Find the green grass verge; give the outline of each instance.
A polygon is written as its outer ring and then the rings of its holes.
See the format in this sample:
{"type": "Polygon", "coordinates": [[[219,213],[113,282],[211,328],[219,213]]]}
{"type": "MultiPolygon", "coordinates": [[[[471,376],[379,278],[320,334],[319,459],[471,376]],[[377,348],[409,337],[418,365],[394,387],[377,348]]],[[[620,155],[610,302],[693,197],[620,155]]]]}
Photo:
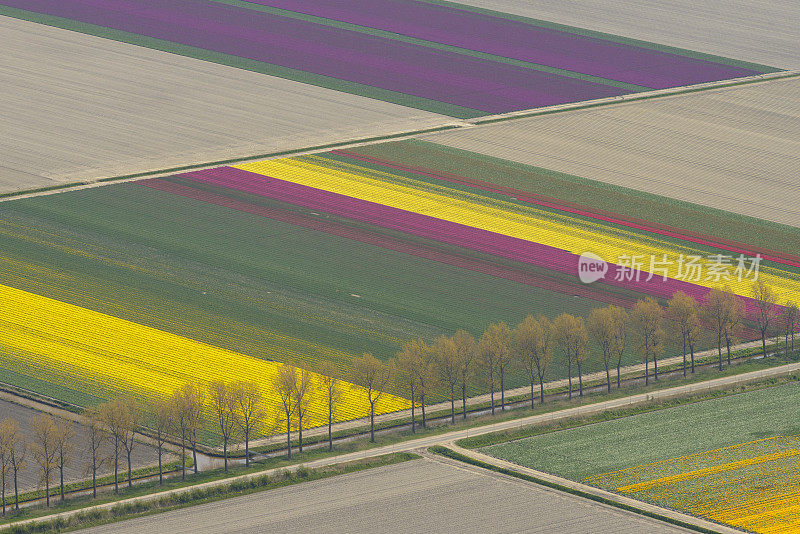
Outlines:
{"type": "Polygon", "coordinates": [[[662,521],[698,532],[710,534],[717,534],[717,531],[698,526],[690,523],[628,505],[587,492],[516,471],[493,465],[464,455],[443,446],[434,446],[429,448],[430,452],[455,460],[526,481],[531,482],[600,503],[662,521]]]}
{"type": "MultiPolygon", "coordinates": [[[[110,500],[99,500],[87,502],[71,501],[66,505],[49,509],[24,510],[1,521],[0,525],[7,523],[44,515],[41,520],[24,525],[11,525],[9,531],[13,533],[46,532],[58,532],[83,528],[186,507],[235,497],[296,484],[398,463],[418,459],[418,455],[411,453],[393,453],[385,455],[312,469],[301,466],[294,471],[286,470],[273,475],[265,474],[245,480],[235,480],[209,488],[200,488],[176,495],[170,495],[139,503],[122,503],[104,510],[87,510],[64,519],[47,519],[46,515],[78,509],[110,500]]],[[[159,488],[164,490],[180,488],[222,478],[217,471],[204,477],[194,477],[189,484],[173,480],[159,488]]],[[[113,501],[150,493],[152,488],[136,487],[131,490],[124,491],[113,501]]],[[[233,471],[228,477],[240,474],[233,471]]]]}

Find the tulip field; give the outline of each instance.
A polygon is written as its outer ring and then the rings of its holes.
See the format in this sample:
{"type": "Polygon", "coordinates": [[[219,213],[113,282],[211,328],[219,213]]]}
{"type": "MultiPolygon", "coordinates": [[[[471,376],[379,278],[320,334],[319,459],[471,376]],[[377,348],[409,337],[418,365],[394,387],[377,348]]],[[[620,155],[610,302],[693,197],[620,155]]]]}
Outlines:
{"type": "Polygon", "coordinates": [[[238,0],[163,0],[159,2],[120,0],[89,2],[82,0],[2,0],[0,14],[272,75],[460,118],[470,118],[478,116],[761,74],[777,70],[757,64],[597,34],[587,35],[579,28],[558,27],[537,20],[487,15],[462,6],[423,2],[365,1],[327,2],[284,0],[249,2],[238,0]]]}
{"type": "Polygon", "coordinates": [[[797,504],[800,497],[800,438],[797,423],[800,388],[796,383],[773,387],[641,414],[487,447],[484,452],[524,465],[579,481],[627,496],[685,512],[750,531],[767,534],[797,532],[800,527],[800,511],[797,504]]]}
{"type": "MultiPolygon", "coordinates": [[[[204,387],[214,380],[230,382],[241,380],[256,381],[264,393],[266,405],[276,408],[281,402],[272,385],[281,364],[232,352],[117,318],[1,285],[0,299],[3,303],[4,314],[0,327],[0,366],[3,374],[17,377],[22,385],[48,384],[49,389],[41,392],[82,406],[131,394],[146,406],[167,396],[187,382],[194,382],[204,387]]],[[[366,391],[351,384],[342,387],[342,405],[336,419],[346,420],[363,416],[369,409],[366,391]]],[[[327,423],[327,405],[316,395],[308,409],[308,426],[317,426],[327,423]]],[[[382,413],[408,408],[409,402],[386,393],[377,400],[376,411],[382,413]]],[[[275,433],[274,420],[268,418],[256,432],[262,436],[275,433]]],[[[315,374],[312,378],[311,388],[321,388],[320,376],[315,374]]],[[[206,427],[212,430],[213,414],[209,409],[206,417],[209,422],[206,427]]]]}

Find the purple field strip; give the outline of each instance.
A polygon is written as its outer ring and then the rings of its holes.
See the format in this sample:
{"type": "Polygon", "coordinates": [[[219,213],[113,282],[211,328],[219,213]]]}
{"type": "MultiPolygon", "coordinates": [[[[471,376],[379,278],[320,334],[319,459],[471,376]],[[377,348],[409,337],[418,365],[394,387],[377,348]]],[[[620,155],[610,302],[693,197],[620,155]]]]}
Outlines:
{"type": "MultiPolygon", "coordinates": [[[[577,277],[579,256],[564,250],[396,208],[274,178],[230,167],[213,168],[176,175],[194,181],[224,187],[332,214],[461,247],[572,275],[577,277]]],[[[603,283],[667,299],[680,290],[702,301],[709,289],[705,287],[673,279],[662,280],[659,276],[647,282],[645,273],[641,280],[619,281],[614,279],[621,267],[609,263],[609,271],[603,283]]],[[[744,301],[747,315],[751,318],[756,311],[752,299],[740,297],[744,301]]]]}
{"type": "Polygon", "coordinates": [[[290,68],[492,113],[502,112],[619,95],[629,92],[618,88],[410,44],[246,9],[200,0],[0,0],[0,4],[61,17],[290,68]]]}
{"type": "Polygon", "coordinates": [[[753,75],[760,72],[716,63],[531,25],[525,23],[449,7],[410,0],[248,0],[255,3],[388,31],[417,38],[596,76],[657,89],[753,75]]]}

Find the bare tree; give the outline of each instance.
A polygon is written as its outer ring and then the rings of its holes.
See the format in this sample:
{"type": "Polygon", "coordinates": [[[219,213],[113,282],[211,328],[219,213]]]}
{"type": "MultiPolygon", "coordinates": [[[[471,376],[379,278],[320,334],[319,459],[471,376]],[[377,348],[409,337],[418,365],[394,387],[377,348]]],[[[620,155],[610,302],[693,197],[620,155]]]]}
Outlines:
{"type": "Polygon", "coordinates": [[[705,322],[710,326],[712,331],[716,337],[718,352],[718,368],[721,372],[723,359],[722,354],[722,346],[726,328],[727,321],[729,316],[727,309],[728,301],[724,291],[713,287],[706,295],[701,308],[705,322]]]}
{"type": "Polygon", "coordinates": [[[168,438],[169,434],[173,432],[175,425],[175,408],[170,399],[158,399],[154,405],[153,432],[154,430],[157,447],[159,475],[159,485],[163,485],[163,468],[162,461],[164,446],[168,438]]]}
{"type": "Polygon", "coordinates": [[[60,499],[63,503],[65,499],[64,476],[64,468],[71,463],[73,450],[72,438],[74,437],[74,432],[70,421],[60,419],[56,425],[56,462],[59,470],[60,486],[60,499]]]}
{"type": "Polygon", "coordinates": [[[645,360],[646,366],[645,372],[646,384],[649,384],[649,375],[648,364],[651,356],[654,362],[654,378],[658,380],[657,361],[658,354],[663,350],[663,331],[660,325],[663,314],[663,310],[656,300],[651,297],[647,297],[643,300],[636,301],[631,314],[632,324],[634,330],[638,336],[640,344],[640,349],[645,360]]]}
{"type": "Polygon", "coordinates": [[[353,363],[354,369],[353,375],[355,384],[367,390],[367,394],[370,407],[370,441],[374,443],[374,428],[375,406],[382,395],[390,379],[390,368],[385,364],[376,358],[370,353],[365,353],[362,357],[355,359],[353,363]]]}
{"type": "Polygon", "coordinates": [[[423,365],[423,355],[428,349],[427,345],[420,339],[414,339],[404,343],[401,349],[396,355],[395,364],[399,379],[404,383],[409,393],[411,404],[411,427],[412,433],[415,433],[416,422],[415,419],[415,412],[419,381],[417,375],[417,368],[423,365]]]}
{"type": "Polygon", "coordinates": [[[0,429],[10,458],[10,463],[13,474],[13,478],[15,501],[15,510],[19,510],[19,498],[18,479],[20,471],[26,467],[26,456],[28,449],[28,442],[25,436],[20,432],[19,425],[15,419],[7,420],[0,429]]]}
{"type": "Polygon", "coordinates": [[[617,379],[617,387],[621,388],[621,364],[627,343],[627,339],[630,321],[630,316],[626,310],[617,306],[610,306],[609,318],[611,325],[610,337],[612,342],[611,347],[612,353],[615,357],[616,361],[617,379]]]}
{"type": "Polygon", "coordinates": [[[726,309],[727,317],[725,321],[724,335],[726,347],[728,365],[731,365],[731,344],[736,342],[739,337],[741,329],[743,328],[743,322],[745,313],[744,302],[738,296],[731,292],[725,292],[726,304],[726,309]]]}
{"type": "Polygon", "coordinates": [[[767,333],[774,320],[777,301],[777,296],[773,288],[765,283],[760,277],[753,284],[751,290],[751,296],[755,302],[756,312],[756,321],[761,334],[763,354],[767,356],[766,347],[766,341],[767,333]]]}
{"type": "Polygon", "coordinates": [[[197,445],[200,432],[203,426],[203,412],[205,404],[204,391],[196,383],[188,382],[173,392],[172,400],[175,411],[175,420],[181,435],[182,479],[185,479],[185,455],[186,443],[188,442],[192,450],[193,458],[193,467],[196,475],[198,471],[197,454],[197,445]]]}
{"type": "Polygon", "coordinates": [[[342,400],[342,384],[339,378],[339,370],[330,362],[325,362],[322,369],[322,386],[327,406],[328,420],[328,450],[333,451],[332,425],[335,419],[338,407],[342,400]]]}
{"type": "Polygon", "coordinates": [[[514,353],[520,365],[526,372],[529,379],[531,403],[531,408],[534,408],[535,394],[535,386],[539,368],[541,367],[542,349],[542,342],[545,335],[543,328],[539,321],[530,314],[520,323],[514,331],[514,353]]]}
{"type": "Polygon", "coordinates": [[[311,386],[311,381],[312,375],[307,369],[299,369],[295,386],[295,397],[298,428],[298,448],[299,452],[303,452],[303,440],[302,436],[303,426],[303,420],[311,403],[312,397],[314,392],[311,386]]]}
{"type": "Polygon", "coordinates": [[[790,301],[786,303],[783,313],[785,337],[786,353],[788,355],[790,351],[794,352],[794,344],[795,332],[797,328],[798,320],[800,320],[800,310],[796,304],[790,301]]]}
{"type": "Polygon", "coordinates": [[[458,359],[460,364],[459,375],[459,380],[461,392],[462,408],[462,416],[465,420],[467,416],[466,404],[467,392],[468,384],[473,373],[473,366],[477,353],[477,346],[474,337],[469,333],[464,330],[458,330],[452,338],[459,356],[458,359]]]}
{"type": "Polygon", "coordinates": [[[416,380],[422,415],[422,427],[427,428],[426,409],[426,397],[437,388],[437,378],[434,367],[434,363],[433,352],[429,346],[425,346],[425,349],[421,355],[419,365],[414,368],[414,372],[416,380]]]}
{"type": "Polygon", "coordinates": [[[611,392],[610,368],[612,363],[614,338],[613,331],[614,327],[613,320],[613,310],[609,307],[604,308],[596,308],[591,311],[588,320],[588,331],[592,339],[600,349],[602,360],[607,376],[607,391],[611,392]]]}
{"type": "Polygon", "coordinates": [[[221,380],[214,380],[209,385],[209,399],[211,407],[217,418],[218,427],[223,441],[224,467],[224,472],[228,473],[228,444],[232,436],[236,421],[236,409],[234,396],[231,386],[227,383],[221,380]]]}
{"type": "Polygon", "coordinates": [[[263,402],[263,396],[261,390],[256,382],[250,381],[239,381],[234,384],[234,397],[238,406],[236,421],[245,440],[245,453],[246,467],[249,467],[250,463],[249,443],[251,438],[252,431],[265,420],[267,414],[263,402]]]}
{"type": "Polygon", "coordinates": [[[58,467],[56,462],[57,448],[57,436],[58,430],[55,422],[50,414],[40,413],[33,418],[32,423],[33,436],[32,453],[40,471],[40,481],[45,485],[46,505],[50,507],[50,483],[53,471],[58,467]]]}
{"type": "Polygon", "coordinates": [[[127,465],[127,479],[128,487],[132,487],[132,453],[136,443],[135,435],[139,425],[140,415],[138,404],[133,398],[128,397],[115,400],[114,402],[117,406],[119,422],[120,440],[126,455],[127,465]]]}
{"type": "Polygon", "coordinates": [[[455,423],[455,408],[456,386],[459,380],[461,368],[460,355],[457,347],[452,338],[441,335],[435,341],[432,347],[436,368],[441,382],[448,388],[451,407],[451,422],[455,423]]]}
{"type": "Polygon", "coordinates": [[[294,401],[295,389],[297,381],[297,371],[295,367],[284,364],[281,364],[273,385],[274,389],[278,394],[281,400],[286,425],[287,447],[287,458],[291,459],[291,428],[292,418],[296,410],[296,404],[294,401]]]}
{"type": "Polygon", "coordinates": [[[669,323],[671,331],[675,334],[680,337],[682,345],[683,367],[683,375],[687,377],[687,349],[689,346],[689,340],[692,330],[698,322],[699,306],[696,300],[682,291],[677,291],[669,301],[666,310],[666,317],[669,323]]]}
{"type": "Polygon", "coordinates": [[[488,364],[490,368],[495,368],[499,372],[501,400],[501,410],[505,411],[505,394],[504,380],[505,372],[511,360],[511,354],[513,339],[513,333],[504,321],[499,323],[490,324],[482,336],[480,341],[481,351],[484,355],[484,361],[488,364]]]}
{"type": "Polygon", "coordinates": [[[98,469],[107,461],[106,457],[100,453],[103,445],[108,438],[108,433],[100,410],[96,408],[88,408],[84,413],[87,421],[85,425],[87,433],[87,449],[89,453],[89,460],[87,466],[87,472],[91,472],[92,482],[93,497],[97,497],[97,486],[96,477],[98,469]]]}
{"type": "Polygon", "coordinates": [[[555,343],[561,350],[567,364],[568,372],[569,398],[572,398],[572,363],[574,362],[578,365],[579,373],[580,394],[582,395],[582,375],[580,365],[585,360],[586,348],[588,340],[588,336],[583,318],[563,313],[556,318],[553,323],[553,338],[555,343]]]}
{"type": "Polygon", "coordinates": [[[2,515],[6,516],[6,495],[7,479],[12,471],[12,462],[13,440],[16,431],[17,425],[16,421],[6,417],[0,424],[0,485],[2,496],[2,515]]]}

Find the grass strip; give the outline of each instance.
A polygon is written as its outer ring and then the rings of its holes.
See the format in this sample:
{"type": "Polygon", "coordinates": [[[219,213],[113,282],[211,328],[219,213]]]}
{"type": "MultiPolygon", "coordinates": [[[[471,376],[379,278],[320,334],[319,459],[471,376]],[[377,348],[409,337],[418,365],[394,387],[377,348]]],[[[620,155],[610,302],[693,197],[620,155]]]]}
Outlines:
{"type": "Polygon", "coordinates": [[[766,73],[783,70],[771,66],[705,53],[617,35],[532,18],[463,4],[445,0],[420,0],[427,3],[449,7],[456,9],[524,23],[535,26],[603,40],[662,52],[726,65],[760,71],[766,73]]]}
{"type": "Polygon", "coordinates": [[[705,534],[719,534],[714,530],[708,529],[700,526],[626,504],[574,488],[566,486],[537,477],[487,463],[461,454],[446,447],[437,445],[429,448],[430,452],[458,461],[486,469],[495,472],[534,483],[597,502],[621,509],[705,534]]]}
{"type": "Polygon", "coordinates": [[[486,112],[364,84],[349,81],[264,62],[213,51],[129,32],[63,18],[0,5],[0,14],[19,19],[148,48],[278,77],[413,108],[459,118],[472,118],[487,115],[486,112]]]}
{"type": "MultiPolygon", "coordinates": [[[[13,533],[52,532],[84,528],[187,507],[250,494],[257,492],[284,487],[307,481],[320,480],[339,475],[395,464],[421,458],[414,453],[400,452],[346,462],[318,468],[308,468],[301,465],[292,470],[283,470],[273,474],[265,474],[245,479],[233,480],[226,484],[221,484],[141,501],[120,503],[110,507],[87,510],[70,516],[49,519],[46,515],[40,520],[18,525],[11,522],[9,531],[13,533]]],[[[46,511],[48,515],[87,507],[86,503],[75,503],[71,506],[46,511]]],[[[119,499],[126,499],[130,497],[130,493],[122,492],[119,499]]],[[[23,513],[13,517],[11,521],[18,521],[23,518],[23,513]]],[[[195,484],[183,484],[187,486],[195,484]]]]}

